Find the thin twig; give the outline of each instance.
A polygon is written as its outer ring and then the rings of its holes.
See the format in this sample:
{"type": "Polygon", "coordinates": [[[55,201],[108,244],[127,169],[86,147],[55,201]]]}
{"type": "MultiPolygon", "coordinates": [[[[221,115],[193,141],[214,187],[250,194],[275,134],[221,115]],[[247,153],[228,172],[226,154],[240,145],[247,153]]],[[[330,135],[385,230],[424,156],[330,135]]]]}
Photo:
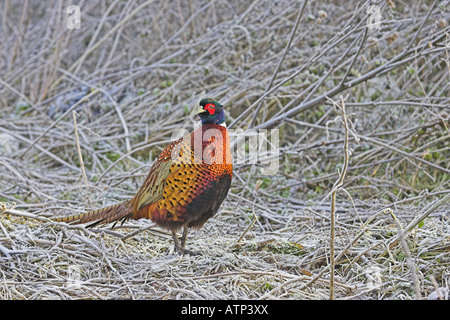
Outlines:
{"type": "Polygon", "coordinates": [[[394,217],[394,221],[397,227],[399,236],[400,238],[400,242],[401,244],[406,257],[407,264],[410,270],[414,289],[415,290],[416,300],[421,300],[420,288],[420,284],[417,276],[416,267],[405,239],[403,236],[404,233],[398,220],[393,213],[390,214],[394,217]]]}
{"type": "Polygon", "coordinates": [[[83,159],[79,142],[78,131],[77,126],[76,115],[76,111],[74,111],[72,112],[73,118],[74,130],[76,146],[79,159],[80,163],[81,173],[84,181],[87,187],[89,186],[89,183],[86,174],[84,163],[83,159]]]}
{"type": "MultiPolygon", "coordinates": [[[[385,214],[391,213],[393,211],[389,208],[387,209],[381,210],[370,217],[362,227],[360,232],[344,247],[336,257],[334,261],[339,261],[344,255],[351,247],[357,241],[362,237],[367,230],[369,224],[380,215],[385,214]]],[[[303,276],[298,277],[285,282],[279,286],[275,288],[263,295],[260,299],[264,300],[272,296],[277,292],[278,292],[283,288],[296,282],[303,280],[303,276]]],[[[330,268],[324,268],[313,278],[307,283],[298,288],[302,291],[305,287],[309,286],[316,281],[326,273],[330,268]]]]}
{"type": "Polygon", "coordinates": [[[258,220],[258,218],[254,211],[253,210],[253,214],[254,218],[247,228],[244,231],[236,242],[236,244],[239,244],[240,242],[244,237],[247,233],[253,226],[258,220]]]}
{"type": "MultiPolygon", "coordinates": [[[[134,16],[138,13],[142,11],[142,9],[151,4],[155,0],[148,0],[137,7],[128,15],[122,20],[116,24],[98,41],[96,43],[89,47],[89,49],[85,51],[83,55],[74,63],[72,65],[68,70],[70,72],[74,71],[77,66],[84,61],[87,56],[99,47],[102,43],[108,39],[110,39],[111,35],[115,32],[124,24],[134,16]]],[[[63,79],[64,75],[59,78],[51,85],[50,89],[54,89],[63,79]]]]}
{"type": "Polygon", "coordinates": [[[330,300],[334,300],[334,278],[335,258],[334,254],[335,234],[335,221],[336,199],[336,195],[339,189],[342,185],[347,171],[349,160],[349,150],[348,146],[349,132],[347,114],[345,108],[345,103],[343,98],[341,95],[340,100],[340,104],[334,104],[342,111],[342,119],[344,127],[344,163],[342,171],[338,179],[335,183],[332,189],[331,196],[330,221],[330,300]]]}
{"type": "Polygon", "coordinates": [[[444,296],[443,298],[441,291],[437,282],[434,276],[432,275],[431,274],[430,278],[437,294],[438,298],[438,300],[444,300],[444,296]]]}
{"type": "Polygon", "coordinates": [[[43,137],[53,128],[76,108],[84,102],[89,100],[90,99],[96,94],[98,93],[98,90],[94,90],[85,96],[74,104],[63,114],[49,126],[47,127],[45,131],[41,133],[38,137],[33,140],[25,150],[20,153],[18,157],[20,157],[27,153],[31,148],[39,142],[42,137],[43,137]]]}
{"type": "Polygon", "coordinates": [[[394,239],[389,242],[389,248],[391,248],[398,243],[399,239],[400,241],[402,236],[404,239],[418,224],[426,218],[443,204],[450,203],[450,193],[448,193],[442,198],[437,200],[431,204],[429,206],[421,215],[415,217],[401,233],[394,239]]]}
{"type": "MultiPolygon", "coordinates": [[[[293,28],[287,44],[286,45],[285,49],[282,56],[279,61],[271,78],[266,88],[265,93],[266,93],[271,89],[273,82],[276,78],[276,77],[285,58],[291,46],[292,41],[297,30],[306,5],[308,1],[304,0],[302,5],[299,11],[293,28]]],[[[262,104],[262,99],[257,106],[255,112],[254,110],[254,115],[249,125],[249,128],[252,128],[257,116],[262,104]]]]}

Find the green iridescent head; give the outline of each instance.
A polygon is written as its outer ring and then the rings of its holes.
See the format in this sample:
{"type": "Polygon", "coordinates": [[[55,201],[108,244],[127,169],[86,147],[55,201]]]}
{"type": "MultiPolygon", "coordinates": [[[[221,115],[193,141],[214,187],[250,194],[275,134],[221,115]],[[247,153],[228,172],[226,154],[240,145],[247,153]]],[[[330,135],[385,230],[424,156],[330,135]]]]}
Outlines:
{"type": "Polygon", "coordinates": [[[203,98],[199,104],[200,108],[197,114],[199,115],[203,124],[221,124],[225,123],[225,113],[222,105],[216,100],[212,98],[203,98]]]}

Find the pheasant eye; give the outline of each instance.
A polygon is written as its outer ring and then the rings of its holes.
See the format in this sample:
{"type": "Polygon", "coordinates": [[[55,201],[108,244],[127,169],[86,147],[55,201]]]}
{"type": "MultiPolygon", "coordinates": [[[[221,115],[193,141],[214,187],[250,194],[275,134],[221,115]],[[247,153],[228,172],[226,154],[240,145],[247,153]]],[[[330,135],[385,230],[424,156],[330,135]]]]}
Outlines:
{"type": "Polygon", "coordinates": [[[204,109],[210,113],[211,115],[215,113],[215,105],[212,103],[208,103],[210,104],[205,105],[204,109]]]}

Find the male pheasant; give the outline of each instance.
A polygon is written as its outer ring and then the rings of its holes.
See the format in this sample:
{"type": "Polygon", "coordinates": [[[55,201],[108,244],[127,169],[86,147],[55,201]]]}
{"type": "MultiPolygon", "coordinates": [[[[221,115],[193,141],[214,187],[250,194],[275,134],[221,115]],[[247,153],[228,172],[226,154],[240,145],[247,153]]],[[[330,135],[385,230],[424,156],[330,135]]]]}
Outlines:
{"type": "Polygon", "coordinates": [[[95,222],[89,226],[127,220],[145,218],[150,219],[159,226],[172,232],[175,250],[181,253],[194,253],[184,248],[189,227],[199,228],[218,211],[229,190],[232,178],[232,166],[229,139],[225,123],[225,115],[223,107],[218,101],[210,98],[200,100],[200,107],[198,114],[203,125],[193,132],[169,144],[161,153],[152,166],[147,177],[135,196],[131,199],[118,204],[77,215],[55,218],[56,221],[79,224],[95,222]],[[183,233],[180,242],[175,232],[183,227],[183,233]]]}

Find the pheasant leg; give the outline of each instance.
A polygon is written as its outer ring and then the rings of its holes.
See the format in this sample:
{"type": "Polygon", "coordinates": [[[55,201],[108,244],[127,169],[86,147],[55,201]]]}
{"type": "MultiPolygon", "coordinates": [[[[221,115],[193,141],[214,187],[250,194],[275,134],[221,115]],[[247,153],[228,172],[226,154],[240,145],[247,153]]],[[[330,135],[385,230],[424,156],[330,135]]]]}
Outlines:
{"type": "Polygon", "coordinates": [[[186,242],[188,231],[188,226],[185,226],[183,230],[183,233],[181,239],[181,247],[184,251],[186,243],[186,242]]]}
{"type": "Polygon", "coordinates": [[[186,249],[185,248],[185,241],[187,236],[187,232],[188,228],[186,226],[183,231],[183,233],[181,241],[181,245],[180,246],[180,242],[176,233],[176,231],[172,230],[172,234],[174,242],[174,250],[180,254],[199,255],[201,254],[201,252],[193,251],[186,249]]]}

